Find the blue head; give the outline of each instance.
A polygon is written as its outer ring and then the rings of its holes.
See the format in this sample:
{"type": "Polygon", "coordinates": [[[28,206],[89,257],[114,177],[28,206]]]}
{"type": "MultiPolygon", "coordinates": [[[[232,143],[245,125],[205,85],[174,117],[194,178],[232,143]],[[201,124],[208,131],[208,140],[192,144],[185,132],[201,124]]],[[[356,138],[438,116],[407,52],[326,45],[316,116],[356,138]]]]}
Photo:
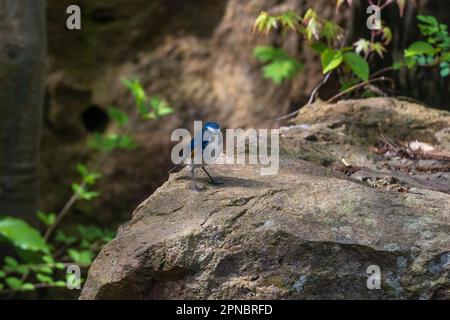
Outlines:
{"type": "Polygon", "coordinates": [[[220,133],[220,126],[218,123],[214,122],[205,122],[202,129],[203,148],[205,148],[209,143],[212,138],[212,137],[216,137],[221,134],[220,133]]]}
{"type": "MultiPolygon", "coordinates": [[[[200,137],[197,137],[199,142],[201,141],[202,149],[205,149],[206,147],[210,142],[212,136],[216,136],[220,135],[220,126],[218,123],[214,122],[205,122],[203,125],[202,129],[202,133],[200,137]]],[[[193,151],[195,146],[196,138],[191,139],[191,150],[193,151]]]]}
{"type": "Polygon", "coordinates": [[[218,123],[214,122],[205,122],[203,126],[203,131],[211,130],[209,131],[214,132],[220,131],[220,125],[218,123]]]}

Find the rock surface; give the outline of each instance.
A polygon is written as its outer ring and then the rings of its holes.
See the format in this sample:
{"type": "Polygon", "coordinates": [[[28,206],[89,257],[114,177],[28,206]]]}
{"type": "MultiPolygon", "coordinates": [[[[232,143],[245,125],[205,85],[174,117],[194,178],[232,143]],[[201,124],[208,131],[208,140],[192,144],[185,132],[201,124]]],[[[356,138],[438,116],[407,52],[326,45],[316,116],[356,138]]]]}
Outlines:
{"type": "Polygon", "coordinates": [[[120,228],[117,237],[103,249],[92,265],[80,299],[319,299],[450,299],[450,193],[448,189],[448,171],[421,173],[389,170],[395,157],[382,161],[379,155],[369,152],[369,147],[377,144],[375,137],[382,132],[393,141],[417,139],[429,143],[442,152],[450,150],[450,113],[427,109],[416,104],[392,99],[369,99],[341,102],[333,105],[317,104],[303,108],[295,126],[281,129],[281,152],[279,173],[274,176],[260,176],[259,167],[249,165],[215,166],[209,171],[224,183],[219,186],[206,185],[207,179],[200,171],[200,180],[206,187],[205,192],[192,192],[187,170],[175,174],[135,210],[131,221],[120,228]],[[372,265],[380,266],[381,273],[381,290],[369,290],[367,268],[372,265]],[[371,178],[393,177],[403,189],[388,188],[392,181],[377,185],[367,178],[369,171],[371,178]]]}

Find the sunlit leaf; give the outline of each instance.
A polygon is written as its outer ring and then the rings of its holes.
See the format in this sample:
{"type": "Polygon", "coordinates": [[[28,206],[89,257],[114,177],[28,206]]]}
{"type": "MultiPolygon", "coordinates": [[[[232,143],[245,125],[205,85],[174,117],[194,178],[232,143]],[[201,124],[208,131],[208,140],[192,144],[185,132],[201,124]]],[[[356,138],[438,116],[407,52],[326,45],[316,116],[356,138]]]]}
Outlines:
{"type": "Polygon", "coordinates": [[[44,283],[50,284],[53,283],[53,278],[45,274],[39,273],[36,276],[36,278],[39,282],[44,283]]]}
{"type": "Polygon", "coordinates": [[[386,49],[383,45],[383,44],[379,42],[375,42],[370,44],[370,50],[374,51],[375,52],[382,58],[384,58],[384,54],[387,50],[386,49]]]}
{"type": "Polygon", "coordinates": [[[323,27],[321,32],[321,36],[324,37],[327,41],[330,45],[333,41],[341,31],[341,28],[334,22],[329,20],[325,20],[323,24],[323,27]]]}
{"type": "Polygon", "coordinates": [[[259,46],[254,49],[254,55],[259,61],[267,63],[262,69],[263,77],[271,80],[277,84],[281,84],[284,79],[291,79],[302,69],[303,65],[296,59],[291,57],[287,52],[282,49],[269,46],[259,46]]]}
{"type": "Polygon", "coordinates": [[[0,218],[0,236],[1,236],[9,241],[15,246],[24,250],[37,251],[45,252],[46,253],[50,251],[45,241],[37,230],[32,227],[23,220],[15,218],[9,217],[0,218]]]}
{"type": "Polygon", "coordinates": [[[23,282],[22,280],[15,277],[7,277],[5,280],[5,282],[8,286],[9,288],[14,289],[19,289],[23,282]]]}
{"type": "Polygon", "coordinates": [[[49,213],[47,214],[41,211],[37,211],[37,216],[40,221],[46,226],[49,226],[54,224],[56,219],[56,214],[54,213],[49,213]]]}
{"type": "Polygon", "coordinates": [[[295,74],[300,71],[303,65],[298,61],[294,59],[286,59],[284,60],[276,60],[271,63],[267,65],[263,68],[263,74],[264,78],[270,79],[277,84],[281,84],[284,79],[292,79],[295,74]]]}
{"type": "Polygon", "coordinates": [[[91,200],[97,197],[99,197],[100,193],[95,191],[90,191],[85,187],[76,183],[72,183],[71,187],[72,187],[73,192],[76,193],[79,198],[83,200],[91,200]]]}
{"type": "Polygon", "coordinates": [[[405,50],[404,55],[406,57],[411,57],[416,55],[427,54],[433,54],[435,50],[433,46],[426,42],[422,41],[417,41],[412,44],[409,48],[405,50]]]}
{"type": "Polygon", "coordinates": [[[272,29],[276,29],[277,27],[277,19],[266,12],[261,12],[258,16],[254,23],[253,30],[256,31],[256,30],[262,33],[267,33],[271,31],[272,29]]]}
{"type": "Polygon", "coordinates": [[[392,32],[390,28],[386,26],[382,29],[382,37],[383,43],[384,45],[388,45],[392,40],[392,32]]]}
{"type": "Polygon", "coordinates": [[[257,60],[258,60],[262,62],[269,62],[275,60],[283,59],[287,59],[291,57],[289,55],[285,50],[278,48],[276,48],[272,46],[259,46],[254,48],[253,54],[257,60]]]}
{"type": "Polygon", "coordinates": [[[450,52],[445,52],[447,53],[442,54],[440,60],[441,58],[441,62],[442,61],[450,62],[450,52]]]}
{"type": "Polygon", "coordinates": [[[303,23],[306,25],[305,29],[305,33],[306,39],[310,42],[314,39],[319,40],[321,27],[321,24],[315,11],[311,9],[308,9],[303,18],[303,23]]]}
{"type": "Polygon", "coordinates": [[[325,50],[321,56],[321,60],[323,72],[323,74],[325,74],[339,67],[340,65],[343,61],[343,55],[341,51],[339,50],[335,50],[330,48],[326,50],[325,50]]]}
{"type": "Polygon", "coordinates": [[[358,54],[365,53],[363,54],[368,54],[370,51],[370,41],[361,38],[353,44],[355,48],[355,50],[358,54]]]}
{"type": "Polygon", "coordinates": [[[298,30],[300,24],[302,20],[302,18],[292,10],[289,10],[279,15],[278,19],[285,30],[286,29],[290,29],[294,31],[298,30]]]}
{"type": "Polygon", "coordinates": [[[31,291],[35,290],[35,286],[31,283],[25,283],[20,286],[19,290],[24,291],[31,291]]]}
{"type": "Polygon", "coordinates": [[[74,262],[83,265],[90,265],[92,262],[93,258],[93,254],[92,252],[88,250],[80,251],[73,249],[69,249],[68,251],[68,255],[72,258],[74,262]]]}

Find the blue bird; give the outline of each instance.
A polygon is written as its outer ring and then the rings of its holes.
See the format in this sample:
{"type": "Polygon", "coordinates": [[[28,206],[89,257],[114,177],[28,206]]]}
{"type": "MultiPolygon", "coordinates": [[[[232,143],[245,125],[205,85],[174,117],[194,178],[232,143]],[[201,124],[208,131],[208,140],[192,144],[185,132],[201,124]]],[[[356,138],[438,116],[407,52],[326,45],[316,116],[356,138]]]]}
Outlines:
{"type": "MultiPolygon", "coordinates": [[[[196,182],[195,175],[195,168],[201,167],[203,171],[207,174],[211,184],[218,185],[222,183],[212,178],[212,177],[206,169],[205,170],[206,163],[198,164],[193,163],[195,152],[194,152],[197,146],[196,143],[201,142],[201,147],[202,153],[210,143],[216,139],[220,139],[220,125],[215,122],[206,122],[203,126],[201,132],[195,137],[191,140],[190,145],[191,154],[185,155],[182,164],[175,165],[175,166],[167,172],[170,173],[182,167],[186,166],[189,168],[192,181],[194,185],[194,190],[198,191],[202,190],[198,186],[196,182]],[[191,161],[187,164],[185,163],[189,156],[191,161]],[[198,136],[201,134],[201,137],[198,136]]],[[[219,155],[213,155],[216,157],[219,155]]]]}

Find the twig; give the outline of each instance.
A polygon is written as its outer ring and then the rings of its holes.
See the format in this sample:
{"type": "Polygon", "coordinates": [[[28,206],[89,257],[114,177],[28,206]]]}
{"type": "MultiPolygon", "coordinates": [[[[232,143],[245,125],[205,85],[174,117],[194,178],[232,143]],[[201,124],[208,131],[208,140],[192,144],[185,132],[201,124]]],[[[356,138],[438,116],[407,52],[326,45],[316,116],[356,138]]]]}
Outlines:
{"type": "MultiPolygon", "coordinates": [[[[330,77],[332,72],[328,72],[325,76],[313,90],[308,101],[305,105],[307,105],[312,104],[313,100],[314,100],[315,96],[320,88],[328,81],[330,77]]],[[[293,116],[295,116],[300,111],[300,107],[299,109],[293,112],[283,116],[277,118],[270,121],[277,121],[292,117],[293,116]]]]}
{"type": "Polygon", "coordinates": [[[371,79],[368,80],[357,84],[337,94],[331,98],[326,101],[326,103],[330,103],[336,99],[341,97],[348,93],[372,83],[377,82],[381,82],[388,81],[393,82],[393,80],[382,76],[377,78],[371,79]]]}
{"type": "Polygon", "coordinates": [[[394,70],[395,69],[391,66],[387,67],[381,69],[377,71],[371,75],[371,78],[374,78],[386,72],[394,70]]]}

